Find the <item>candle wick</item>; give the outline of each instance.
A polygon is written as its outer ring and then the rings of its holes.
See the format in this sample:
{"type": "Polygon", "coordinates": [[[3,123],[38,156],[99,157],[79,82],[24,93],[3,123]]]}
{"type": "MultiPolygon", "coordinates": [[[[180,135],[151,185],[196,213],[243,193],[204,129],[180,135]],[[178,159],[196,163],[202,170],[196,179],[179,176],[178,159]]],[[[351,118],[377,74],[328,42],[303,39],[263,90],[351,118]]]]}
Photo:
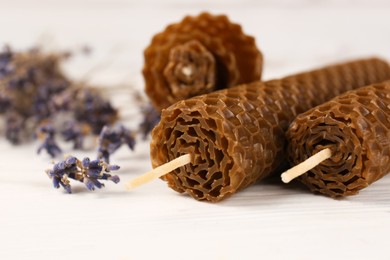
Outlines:
{"type": "Polygon", "coordinates": [[[292,180],[302,175],[308,171],[312,169],[318,165],[322,162],[328,159],[332,156],[332,151],[328,148],[325,149],[313,155],[301,163],[284,172],[281,176],[281,178],[284,183],[288,183],[292,180]]]}
{"type": "Polygon", "coordinates": [[[185,66],[187,67],[183,67],[181,71],[182,71],[182,72],[185,76],[190,77],[192,75],[192,71],[193,72],[191,67],[189,66],[185,66]]]}
{"type": "Polygon", "coordinates": [[[128,190],[133,189],[146,183],[163,176],[168,173],[178,168],[187,164],[191,163],[191,156],[190,154],[186,154],[179,157],[152,170],[132,180],[126,184],[127,191],[128,190]]]}

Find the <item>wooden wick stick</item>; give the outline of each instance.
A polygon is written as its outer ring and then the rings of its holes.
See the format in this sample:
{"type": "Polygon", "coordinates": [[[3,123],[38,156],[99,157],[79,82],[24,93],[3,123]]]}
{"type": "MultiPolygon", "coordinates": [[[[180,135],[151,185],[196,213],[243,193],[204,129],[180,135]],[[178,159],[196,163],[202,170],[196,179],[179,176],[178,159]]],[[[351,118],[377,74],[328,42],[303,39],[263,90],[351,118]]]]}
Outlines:
{"type": "Polygon", "coordinates": [[[156,168],[134,179],[126,184],[126,188],[129,190],[151,181],[160,177],[180,167],[190,163],[191,161],[191,155],[189,154],[185,154],[175,159],[156,168]]]}
{"type": "Polygon", "coordinates": [[[331,149],[327,148],[313,155],[301,163],[293,167],[285,172],[281,175],[281,178],[284,183],[288,183],[292,180],[300,176],[306,172],[312,169],[327,159],[328,159],[332,156],[331,149]]]}

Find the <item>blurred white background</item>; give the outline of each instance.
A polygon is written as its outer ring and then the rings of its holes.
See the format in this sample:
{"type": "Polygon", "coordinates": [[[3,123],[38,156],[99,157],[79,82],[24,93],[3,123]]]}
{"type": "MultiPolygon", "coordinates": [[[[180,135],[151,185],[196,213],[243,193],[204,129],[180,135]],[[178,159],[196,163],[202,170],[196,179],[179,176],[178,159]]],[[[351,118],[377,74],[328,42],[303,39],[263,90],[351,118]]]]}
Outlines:
{"type": "MultiPolygon", "coordinates": [[[[3,206],[0,215],[0,259],[248,259],[389,259],[388,238],[390,231],[390,176],[384,178],[356,196],[340,201],[314,195],[293,187],[282,187],[271,182],[256,185],[219,204],[202,203],[180,195],[167,188],[165,183],[158,181],[132,192],[126,192],[121,184],[110,184],[103,190],[89,193],[81,186],[75,194],[67,195],[60,190],[54,190],[43,170],[51,166],[49,157],[35,155],[36,144],[12,148],[4,139],[0,139],[1,168],[0,179],[0,200],[3,206]]],[[[48,50],[71,50],[87,45],[93,49],[91,57],[76,58],[67,64],[66,69],[74,78],[81,78],[92,68],[106,64],[93,75],[92,81],[98,84],[111,85],[127,82],[142,92],[143,86],[141,71],[143,64],[143,49],[149,44],[151,37],[170,23],[178,21],[188,14],[195,15],[204,10],[216,14],[226,13],[231,20],[242,25],[245,32],[256,37],[258,45],[265,57],[264,79],[279,77],[317,66],[349,59],[375,55],[390,60],[390,2],[386,0],[372,1],[340,1],[310,0],[260,1],[253,0],[197,1],[169,0],[165,1],[95,0],[0,0],[0,44],[8,44],[19,50],[41,43],[48,50]]],[[[121,178],[124,182],[150,169],[147,142],[140,142],[135,153],[130,153],[124,148],[112,158],[122,166],[121,178]]],[[[126,109],[137,111],[136,105],[127,104],[126,109]]],[[[77,153],[76,156],[93,155],[89,154],[77,153]]]]}
{"type": "MultiPolygon", "coordinates": [[[[19,48],[31,46],[32,43],[43,42],[50,48],[74,48],[86,44],[91,46],[95,52],[93,57],[97,63],[110,57],[114,59],[115,69],[110,70],[111,76],[110,80],[133,76],[139,76],[143,61],[142,52],[154,34],[160,31],[169,23],[179,21],[186,14],[197,14],[202,11],[228,14],[232,21],[242,24],[244,31],[256,37],[258,44],[265,56],[265,79],[276,77],[314,66],[337,60],[368,55],[379,55],[390,59],[388,48],[390,25],[388,18],[390,7],[389,1],[384,0],[374,1],[340,1],[310,0],[260,1],[251,0],[241,1],[182,1],[176,0],[162,1],[96,0],[82,1],[72,0],[68,1],[60,0],[53,1],[47,0],[0,0],[0,42],[5,42],[19,48]]],[[[80,68],[70,70],[77,75],[81,74],[80,68]]],[[[95,61],[87,63],[94,65],[95,61]]]]}

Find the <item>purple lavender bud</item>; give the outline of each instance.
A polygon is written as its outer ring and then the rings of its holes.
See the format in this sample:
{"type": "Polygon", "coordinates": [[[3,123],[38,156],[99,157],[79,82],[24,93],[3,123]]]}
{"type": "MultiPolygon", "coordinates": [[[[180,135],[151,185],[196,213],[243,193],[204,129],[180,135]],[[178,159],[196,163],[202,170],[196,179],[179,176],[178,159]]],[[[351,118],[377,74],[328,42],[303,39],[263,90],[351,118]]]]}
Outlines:
{"type": "Polygon", "coordinates": [[[120,181],[120,180],[119,176],[115,175],[112,176],[108,178],[115,183],[119,183],[120,181]]]}
{"type": "Polygon", "coordinates": [[[79,125],[82,123],[78,123],[75,121],[66,121],[63,127],[64,128],[61,132],[62,135],[66,142],[67,141],[73,141],[74,145],[73,144],[74,149],[81,149],[83,148],[84,134],[82,130],[82,126],[79,125]]]}
{"type": "Polygon", "coordinates": [[[97,178],[101,173],[101,169],[97,168],[89,168],[87,172],[88,176],[97,178]]]}
{"type": "Polygon", "coordinates": [[[10,53],[6,53],[2,52],[4,53],[0,53],[0,68],[5,68],[7,66],[11,59],[11,57],[10,53]]]}
{"type": "Polygon", "coordinates": [[[13,54],[9,48],[5,48],[0,54],[0,77],[4,76],[8,74],[7,71],[12,58],[13,54]]]}
{"type": "Polygon", "coordinates": [[[71,190],[71,186],[69,184],[65,184],[61,182],[60,183],[61,185],[69,195],[70,194],[72,193],[71,190]]]}
{"type": "Polygon", "coordinates": [[[110,124],[117,120],[117,110],[113,108],[109,102],[105,101],[99,92],[88,89],[84,89],[78,93],[76,106],[75,111],[75,116],[78,121],[87,123],[91,127],[94,134],[99,134],[104,125],[110,124]]]}
{"type": "Polygon", "coordinates": [[[9,98],[5,96],[1,93],[0,94],[0,113],[5,113],[11,106],[11,102],[9,98]]]}
{"type": "Polygon", "coordinates": [[[25,118],[19,113],[15,111],[9,111],[6,115],[6,137],[11,143],[16,144],[20,143],[21,139],[21,135],[25,126],[25,118]]]}
{"type": "Polygon", "coordinates": [[[96,179],[92,179],[93,182],[95,186],[96,187],[100,189],[103,187],[104,187],[106,186],[102,183],[101,183],[96,179]]]}
{"type": "Polygon", "coordinates": [[[109,163],[109,155],[110,155],[108,151],[107,150],[103,150],[100,146],[98,149],[98,159],[100,159],[107,163],[109,163]]]}
{"type": "Polygon", "coordinates": [[[54,158],[61,154],[62,152],[62,150],[56,145],[58,144],[47,144],[45,147],[49,155],[53,158],[54,158]]]}
{"type": "Polygon", "coordinates": [[[130,150],[131,149],[133,152],[136,143],[134,137],[128,137],[127,139],[126,137],[126,142],[130,150]]]}
{"type": "Polygon", "coordinates": [[[100,164],[100,160],[93,160],[91,161],[87,161],[89,162],[87,166],[82,165],[84,166],[83,167],[87,168],[87,175],[90,177],[98,178],[102,171],[102,166],[100,164]]]}
{"type": "Polygon", "coordinates": [[[66,159],[66,163],[67,165],[71,165],[76,164],[77,160],[77,158],[73,156],[71,156],[66,159]]]}
{"type": "Polygon", "coordinates": [[[57,144],[55,140],[55,128],[50,124],[45,124],[40,127],[39,126],[38,132],[44,135],[44,140],[42,144],[39,147],[37,151],[38,154],[44,149],[53,158],[62,153],[62,151],[57,144]]]}
{"type": "Polygon", "coordinates": [[[101,170],[102,168],[100,164],[100,160],[93,160],[89,162],[89,169],[99,169],[101,170]]]}
{"type": "Polygon", "coordinates": [[[84,180],[84,184],[86,185],[87,189],[91,191],[95,190],[95,186],[93,182],[89,178],[85,177],[84,180]]]}
{"type": "Polygon", "coordinates": [[[6,87],[10,90],[23,90],[27,89],[28,85],[26,79],[24,78],[12,78],[12,79],[8,81],[8,83],[6,87]]]}
{"type": "Polygon", "coordinates": [[[95,190],[95,188],[99,188],[99,189],[105,186],[103,185],[105,184],[100,183],[97,179],[91,178],[86,178],[86,180],[84,180],[84,182],[88,189],[92,191],[93,190],[95,190]]]}
{"type": "Polygon", "coordinates": [[[116,165],[108,165],[107,168],[108,171],[115,171],[120,169],[120,166],[116,165]]]}
{"type": "Polygon", "coordinates": [[[87,157],[85,157],[82,161],[82,165],[84,168],[88,168],[90,163],[90,159],[87,157]]]}
{"type": "Polygon", "coordinates": [[[39,131],[42,133],[48,134],[50,135],[54,135],[55,133],[55,128],[50,124],[45,124],[41,126],[38,130],[39,131]]]}
{"type": "Polygon", "coordinates": [[[60,161],[60,162],[55,164],[54,167],[54,171],[57,172],[65,169],[66,167],[66,163],[64,161],[60,161]]]}
{"type": "Polygon", "coordinates": [[[148,104],[148,105],[141,110],[141,111],[143,115],[143,120],[139,127],[143,135],[143,139],[146,140],[149,134],[158,123],[160,120],[160,113],[156,110],[154,108],[151,104],[148,104]]]}
{"type": "Polygon", "coordinates": [[[52,181],[54,188],[59,188],[60,186],[59,182],[60,184],[60,178],[54,177],[52,180],[52,181]]]}
{"type": "Polygon", "coordinates": [[[122,146],[122,144],[127,144],[132,151],[135,145],[135,140],[131,131],[126,128],[122,125],[117,125],[113,127],[104,126],[101,132],[99,137],[98,158],[102,159],[109,164],[109,158],[111,154],[112,154],[122,146]]]}

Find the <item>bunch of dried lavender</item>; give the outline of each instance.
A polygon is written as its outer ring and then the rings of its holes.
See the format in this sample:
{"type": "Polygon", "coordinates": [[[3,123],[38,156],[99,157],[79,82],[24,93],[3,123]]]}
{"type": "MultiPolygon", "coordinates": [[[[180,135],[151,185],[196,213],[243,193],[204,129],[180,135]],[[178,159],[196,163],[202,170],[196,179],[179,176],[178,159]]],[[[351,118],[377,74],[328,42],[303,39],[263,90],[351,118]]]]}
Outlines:
{"type": "Polygon", "coordinates": [[[69,156],[64,160],[54,164],[53,168],[45,171],[51,180],[52,179],[53,186],[56,188],[63,187],[67,193],[71,193],[70,178],[84,183],[88,189],[92,191],[96,188],[101,188],[105,185],[98,180],[110,180],[117,184],[120,180],[117,175],[111,175],[107,172],[118,170],[120,167],[116,165],[110,165],[101,160],[91,160],[87,157],[80,161],[80,160],[73,156],[69,156]]]}
{"type": "MultiPolygon", "coordinates": [[[[60,68],[60,63],[69,56],[69,53],[49,54],[42,53],[37,49],[25,52],[14,52],[8,46],[0,55],[0,115],[3,114],[6,120],[6,138],[15,144],[21,143],[25,138],[31,139],[41,123],[48,120],[55,121],[59,114],[63,112],[69,113],[74,122],[73,127],[62,132],[65,140],[75,142],[74,148],[82,148],[82,137],[89,134],[98,135],[103,126],[114,123],[118,117],[117,110],[103,96],[98,90],[82,84],[73,82],[66,77],[60,68]],[[33,125],[32,129],[25,126],[33,125]]],[[[42,150],[47,144],[46,138],[42,150]]]]}
{"type": "Polygon", "coordinates": [[[28,135],[27,130],[25,126],[27,121],[35,121],[36,123],[48,116],[47,100],[50,100],[50,96],[66,88],[70,84],[61,72],[59,66],[59,61],[65,57],[60,54],[56,55],[43,55],[37,50],[20,53],[13,52],[8,46],[0,55],[0,112],[5,115],[6,121],[6,137],[13,143],[20,143],[24,135],[28,135]]]}
{"type": "Polygon", "coordinates": [[[5,48],[0,54],[0,116],[5,116],[6,136],[12,143],[17,144],[36,135],[43,140],[37,151],[39,153],[44,150],[53,157],[57,156],[62,153],[55,139],[56,132],[60,132],[65,141],[74,142],[74,149],[82,149],[84,137],[88,135],[99,135],[98,160],[92,160],[85,158],[81,161],[74,157],[69,157],[55,164],[52,169],[45,171],[52,180],[55,188],[63,187],[67,192],[71,193],[70,178],[84,183],[89,190],[105,186],[98,180],[110,180],[116,183],[120,182],[118,176],[109,174],[110,171],[118,170],[119,166],[109,164],[109,156],[125,144],[133,151],[135,144],[135,134],[142,134],[144,141],[159,120],[160,114],[150,105],[144,106],[141,111],[143,120],[138,131],[131,131],[121,125],[113,125],[118,119],[118,112],[104,96],[101,91],[81,83],[73,82],[65,76],[60,67],[61,62],[69,57],[69,53],[45,54],[38,49],[25,52],[15,52],[9,48],[5,48]],[[61,129],[54,127],[62,123],[56,121],[62,114],[67,114],[70,120],[63,122],[61,129]]]}

